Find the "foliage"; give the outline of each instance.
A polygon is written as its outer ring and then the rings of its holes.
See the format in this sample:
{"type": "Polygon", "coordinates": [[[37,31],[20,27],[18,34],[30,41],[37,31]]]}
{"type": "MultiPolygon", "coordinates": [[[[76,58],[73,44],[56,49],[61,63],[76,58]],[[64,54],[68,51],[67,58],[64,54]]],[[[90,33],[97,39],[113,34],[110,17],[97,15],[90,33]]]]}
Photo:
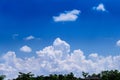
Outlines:
{"type": "MultiPolygon", "coordinates": [[[[64,74],[57,74],[59,75],[55,74],[51,74],[47,76],[42,75],[34,77],[34,74],[30,73],[32,72],[26,73],[19,72],[19,74],[17,78],[12,80],[120,80],[120,72],[117,70],[113,70],[107,71],[109,70],[105,71],[100,72],[102,73],[96,74],[94,73],[90,75],[88,74],[90,73],[82,72],[82,74],[84,78],[80,78],[79,76],[79,78],[74,76],[74,74],[72,72],[68,74],[62,75],[64,74]],[[95,78],[97,79],[94,79],[95,78]]],[[[5,75],[1,75],[0,78],[0,80],[4,80],[4,79],[6,76],[5,75]]]]}
{"type": "Polygon", "coordinates": [[[7,76],[3,75],[0,75],[0,80],[5,80],[3,79],[7,76]]]}
{"type": "Polygon", "coordinates": [[[82,72],[82,74],[84,78],[88,77],[88,74],[90,73],[82,72]]]}
{"type": "Polygon", "coordinates": [[[32,72],[26,73],[19,72],[20,75],[17,76],[19,77],[13,80],[34,80],[33,76],[35,75],[30,73],[32,72]]]}
{"type": "Polygon", "coordinates": [[[117,70],[113,70],[109,71],[103,71],[101,72],[101,76],[102,80],[120,80],[120,72],[117,70]]]}

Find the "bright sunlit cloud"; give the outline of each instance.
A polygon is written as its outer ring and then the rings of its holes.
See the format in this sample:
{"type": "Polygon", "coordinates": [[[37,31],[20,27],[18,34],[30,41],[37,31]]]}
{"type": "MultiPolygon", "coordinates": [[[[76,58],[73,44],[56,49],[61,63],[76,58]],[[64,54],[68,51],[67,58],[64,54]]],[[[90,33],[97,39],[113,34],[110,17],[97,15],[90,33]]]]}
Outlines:
{"type": "Polygon", "coordinates": [[[28,46],[26,45],[22,47],[21,46],[20,51],[28,53],[29,53],[33,50],[28,46]]]}
{"type": "Polygon", "coordinates": [[[107,11],[106,10],[104,6],[104,4],[101,3],[97,6],[93,7],[93,10],[101,11],[105,12],[103,11],[107,11]]]}
{"type": "Polygon", "coordinates": [[[82,12],[79,10],[73,9],[75,10],[69,11],[65,11],[64,13],[60,13],[59,16],[53,16],[53,20],[56,22],[60,22],[71,21],[76,21],[78,17],[78,15],[82,12]]]}
{"type": "MultiPolygon", "coordinates": [[[[71,51],[70,50],[70,46],[67,42],[62,40],[60,38],[56,38],[52,45],[46,47],[41,50],[36,51],[36,53],[37,57],[33,56],[34,57],[22,58],[17,57],[15,52],[13,51],[9,51],[0,58],[5,62],[1,63],[0,64],[0,71],[6,75],[8,79],[9,78],[12,78],[17,77],[17,73],[21,71],[22,72],[31,72],[37,75],[41,74],[46,75],[50,74],[51,73],[67,73],[72,72],[76,75],[74,76],[79,76],[83,75],[80,73],[83,71],[91,73],[97,73],[104,70],[108,70],[115,69],[120,70],[120,65],[119,63],[120,59],[120,55],[116,56],[106,56],[106,57],[98,55],[97,53],[92,53],[87,56],[86,57],[83,51],[79,49],[71,51]]],[[[23,46],[21,49],[21,51],[27,52],[31,52],[31,49],[27,46],[23,46]]]]}
{"type": "Polygon", "coordinates": [[[119,39],[116,43],[117,46],[120,46],[120,41],[119,39]]]}
{"type": "Polygon", "coordinates": [[[35,39],[35,37],[31,35],[27,37],[26,36],[25,40],[31,40],[35,39]]]}

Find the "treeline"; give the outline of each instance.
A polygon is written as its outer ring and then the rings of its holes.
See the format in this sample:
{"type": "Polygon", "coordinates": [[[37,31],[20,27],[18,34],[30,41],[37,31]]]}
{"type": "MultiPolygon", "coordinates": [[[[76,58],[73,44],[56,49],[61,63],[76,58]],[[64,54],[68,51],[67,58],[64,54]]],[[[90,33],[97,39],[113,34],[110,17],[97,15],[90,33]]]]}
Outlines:
{"type": "MultiPolygon", "coordinates": [[[[120,80],[120,72],[117,70],[111,70],[109,71],[102,71],[102,72],[98,74],[94,74],[96,73],[90,75],[89,73],[83,72],[82,71],[83,78],[79,77],[75,77],[73,73],[72,72],[68,74],[62,75],[64,74],[57,74],[59,75],[55,74],[51,74],[48,76],[43,76],[45,75],[36,76],[35,78],[34,74],[30,73],[32,72],[26,73],[19,72],[19,74],[17,78],[12,80],[120,80]]],[[[5,79],[5,75],[1,75],[0,78],[0,80],[4,80],[5,79]]]]}

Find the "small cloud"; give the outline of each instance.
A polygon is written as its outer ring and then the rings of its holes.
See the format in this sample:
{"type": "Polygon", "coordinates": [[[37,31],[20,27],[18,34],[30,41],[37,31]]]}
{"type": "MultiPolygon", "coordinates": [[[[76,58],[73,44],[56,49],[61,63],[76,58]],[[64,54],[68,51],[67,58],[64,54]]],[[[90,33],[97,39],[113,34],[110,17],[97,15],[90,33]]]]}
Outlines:
{"type": "Polygon", "coordinates": [[[94,6],[93,9],[94,10],[101,11],[105,12],[103,11],[107,11],[106,10],[104,6],[104,4],[100,3],[98,6],[94,6]]]}
{"type": "Polygon", "coordinates": [[[64,13],[60,13],[60,15],[58,16],[53,16],[53,20],[56,22],[60,22],[69,21],[76,21],[78,17],[79,13],[80,15],[80,10],[77,10],[75,9],[71,11],[65,11],[64,13]]]}
{"type": "Polygon", "coordinates": [[[88,56],[90,57],[94,57],[94,58],[98,57],[98,54],[97,53],[93,53],[88,56]]]}
{"type": "Polygon", "coordinates": [[[116,43],[117,46],[120,46],[120,41],[119,39],[116,43]]]}
{"type": "Polygon", "coordinates": [[[31,40],[35,39],[35,37],[31,35],[27,37],[26,36],[25,40],[31,40]]]}
{"type": "Polygon", "coordinates": [[[28,46],[26,45],[22,47],[21,46],[20,51],[28,53],[29,53],[33,50],[28,46]]]}

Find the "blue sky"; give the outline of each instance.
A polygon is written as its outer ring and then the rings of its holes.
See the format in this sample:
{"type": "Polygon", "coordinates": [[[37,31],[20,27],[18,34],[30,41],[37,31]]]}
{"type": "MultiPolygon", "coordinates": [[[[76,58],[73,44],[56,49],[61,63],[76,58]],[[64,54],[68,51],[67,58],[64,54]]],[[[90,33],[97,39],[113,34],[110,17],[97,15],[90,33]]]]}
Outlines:
{"type": "Polygon", "coordinates": [[[0,56],[7,55],[7,52],[11,51],[15,52],[15,55],[20,58],[22,58],[36,56],[36,51],[42,50],[43,49],[48,46],[53,44],[58,37],[62,41],[64,41],[70,45],[70,49],[71,51],[70,53],[77,49],[79,49],[83,51],[85,56],[88,56],[93,53],[97,53],[97,54],[105,57],[110,55],[113,56],[119,56],[120,50],[120,41],[119,43],[120,35],[120,8],[119,10],[120,4],[119,6],[120,1],[118,0],[65,0],[49,0],[51,1],[45,0],[1,0],[0,3],[0,56]]]}
{"type": "MultiPolygon", "coordinates": [[[[37,45],[33,43],[34,44],[31,43],[33,47],[37,46],[42,47],[45,45],[50,44],[55,38],[59,37],[68,42],[73,46],[72,49],[79,48],[83,48],[87,53],[96,52],[97,52],[103,55],[109,53],[113,54],[111,55],[118,54],[119,50],[115,48],[115,41],[119,40],[119,33],[120,35],[119,28],[120,24],[119,21],[120,17],[119,2],[118,0],[113,1],[111,0],[105,0],[107,1],[101,0],[95,0],[91,1],[87,0],[86,1],[82,0],[81,1],[77,0],[76,1],[72,0],[64,0],[66,1],[60,0],[61,1],[54,0],[48,1],[44,0],[34,0],[36,1],[30,0],[31,1],[25,0],[27,1],[21,0],[13,0],[11,1],[5,0],[0,2],[0,33],[1,39],[0,43],[1,45],[0,47],[3,48],[4,46],[4,49],[1,49],[1,53],[4,53],[5,49],[6,48],[11,49],[8,47],[13,47],[13,48],[17,46],[16,44],[25,44],[25,42],[21,40],[26,37],[32,35],[36,37],[38,37],[42,39],[43,40],[37,43],[42,43],[48,41],[48,43],[41,45],[42,44],[37,45]],[[53,17],[53,16],[57,16],[61,13],[63,13],[66,11],[70,11],[74,9],[76,9],[81,11],[81,12],[78,16],[78,18],[74,21],[58,22],[54,22],[53,17]],[[93,7],[97,7],[97,6],[102,3],[103,4],[106,11],[101,11],[93,10],[93,7]],[[16,41],[12,39],[13,34],[17,34],[20,35],[16,37],[17,39],[16,41]],[[13,45],[15,46],[11,46],[11,44],[13,45]],[[94,51],[90,50],[94,49],[94,51]]],[[[30,44],[26,42],[26,44],[30,45],[30,44]]]]}

